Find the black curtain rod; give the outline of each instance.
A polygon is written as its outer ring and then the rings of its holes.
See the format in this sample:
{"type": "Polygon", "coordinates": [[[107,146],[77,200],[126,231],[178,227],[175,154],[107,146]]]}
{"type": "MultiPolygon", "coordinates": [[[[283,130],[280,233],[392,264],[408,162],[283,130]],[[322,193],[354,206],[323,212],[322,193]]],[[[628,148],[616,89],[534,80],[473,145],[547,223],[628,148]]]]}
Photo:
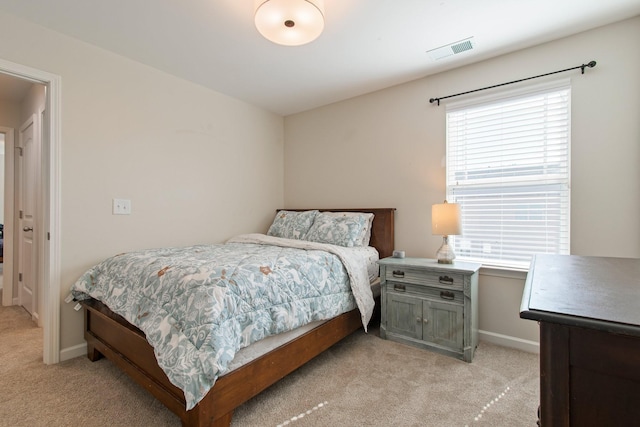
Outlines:
{"type": "Polygon", "coordinates": [[[467,94],[480,91],[498,87],[502,86],[516,83],[528,80],[542,77],[563,72],[570,71],[580,68],[583,75],[586,67],[592,68],[596,66],[596,61],[591,61],[587,64],[582,64],[582,65],[553,72],[548,73],[526,78],[495,85],[473,90],[442,97],[436,98],[432,98],[428,101],[431,103],[437,102],[438,107],[440,104],[440,100],[467,94]]]}

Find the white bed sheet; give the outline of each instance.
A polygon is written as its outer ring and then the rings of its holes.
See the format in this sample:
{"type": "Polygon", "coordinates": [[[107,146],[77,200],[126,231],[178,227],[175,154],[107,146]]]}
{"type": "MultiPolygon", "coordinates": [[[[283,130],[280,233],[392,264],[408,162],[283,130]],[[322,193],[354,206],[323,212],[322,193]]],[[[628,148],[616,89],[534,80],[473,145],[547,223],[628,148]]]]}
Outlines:
{"type": "Polygon", "coordinates": [[[379,267],[378,263],[379,259],[379,254],[377,250],[373,247],[357,247],[349,248],[349,251],[357,254],[362,257],[363,261],[367,266],[367,271],[370,283],[374,282],[379,276],[379,267]]]}

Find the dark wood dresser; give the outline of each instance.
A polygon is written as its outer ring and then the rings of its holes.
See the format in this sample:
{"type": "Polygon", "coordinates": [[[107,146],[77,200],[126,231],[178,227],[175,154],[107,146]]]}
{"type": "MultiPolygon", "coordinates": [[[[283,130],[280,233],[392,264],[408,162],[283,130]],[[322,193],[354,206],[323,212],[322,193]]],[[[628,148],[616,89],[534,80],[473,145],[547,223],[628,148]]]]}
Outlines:
{"type": "Polygon", "coordinates": [[[538,321],[540,325],[540,426],[545,427],[570,426],[623,426],[640,425],[640,260],[633,259],[551,255],[538,255],[533,258],[526,282],[519,317],[538,321]]]}

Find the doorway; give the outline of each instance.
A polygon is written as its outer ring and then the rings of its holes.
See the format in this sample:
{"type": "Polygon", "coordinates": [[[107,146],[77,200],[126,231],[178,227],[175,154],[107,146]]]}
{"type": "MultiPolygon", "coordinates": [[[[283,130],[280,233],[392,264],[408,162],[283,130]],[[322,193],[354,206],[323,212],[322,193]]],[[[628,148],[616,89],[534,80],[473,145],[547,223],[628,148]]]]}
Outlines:
{"type": "MultiPolygon", "coordinates": [[[[60,138],[60,77],[49,73],[0,59],[0,74],[4,79],[8,78],[17,85],[24,83],[40,85],[44,88],[44,106],[34,113],[41,122],[41,152],[37,162],[37,168],[40,173],[35,181],[36,193],[35,197],[38,213],[34,219],[32,234],[34,245],[35,272],[38,282],[40,314],[38,320],[43,329],[43,361],[47,364],[58,363],[60,359],[60,214],[59,142],[60,138]]],[[[4,267],[3,305],[7,305],[6,292],[8,276],[16,272],[14,259],[9,266],[9,254],[16,251],[9,251],[9,247],[14,248],[18,237],[12,230],[17,230],[18,218],[14,215],[15,197],[7,200],[6,193],[13,190],[14,185],[7,182],[5,187],[5,211],[4,244],[5,248],[4,267]]],[[[6,150],[6,169],[12,165],[12,150],[6,150]]],[[[17,130],[13,124],[13,139],[15,144],[17,130]]],[[[6,172],[6,182],[10,179],[12,173],[6,172]]]]}
{"type": "Polygon", "coordinates": [[[12,192],[6,192],[5,183],[9,186],[5,178],[6,174],[12,172],[6,170],[5,152],[12,149],[13,145],[13,129],[8,127],[1,126],[5,121],[3,116],[6,116],[6,99],[3,95],[0,88],[0,140],[2,155],[0,158],[0,167],[2,171],[0,175],[2,182],[0,186],[0,203],[2,203],[2,209],[0,209],[1,239],[2,243],[0,263],[0,305],[13,305],[13,291],[12,268],[5,272],[4,265],[7,261],[11,262],[13,256],[13,252],[7,250],[6,252],[11,252],[8,256],[8,260],[5,259],[7,255],[4,248],[6,244],[4,229],[4,225],[6,225],[5,204],[6,199],[12,199],[12,192]]]}

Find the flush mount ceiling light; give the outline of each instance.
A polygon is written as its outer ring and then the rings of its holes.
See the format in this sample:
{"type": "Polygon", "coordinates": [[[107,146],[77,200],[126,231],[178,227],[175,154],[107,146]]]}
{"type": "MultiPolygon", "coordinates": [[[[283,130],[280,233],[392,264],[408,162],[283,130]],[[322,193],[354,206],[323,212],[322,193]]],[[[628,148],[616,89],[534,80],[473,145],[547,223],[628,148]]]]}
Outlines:
{"type": "Polygon", "coordinates": [[[255,15],[255,25],[259,32],[267,39],[275,43],[288,46],[296,46],[305,44],[314,40],[322,33],[324,26],[324,18],[322,0],[258,0],[255,15]]]}

